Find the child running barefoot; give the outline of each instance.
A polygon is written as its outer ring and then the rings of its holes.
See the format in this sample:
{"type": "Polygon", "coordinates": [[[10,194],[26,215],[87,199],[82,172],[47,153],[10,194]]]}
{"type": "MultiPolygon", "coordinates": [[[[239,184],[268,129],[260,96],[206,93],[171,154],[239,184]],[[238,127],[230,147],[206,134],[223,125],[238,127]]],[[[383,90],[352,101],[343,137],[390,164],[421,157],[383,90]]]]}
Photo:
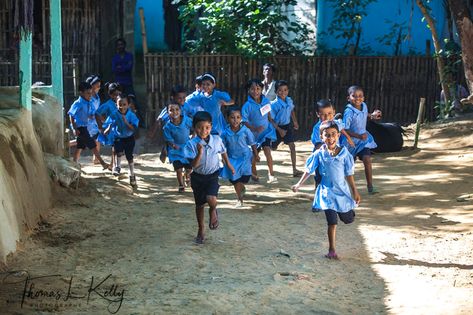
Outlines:
{"type": "Polygon", "coordinates": [[[114,175],[119,175],[121,171],[121,157],[124,153],[128,162],[130,184],[133,188],[137,186],[134,170],[133,152],[135,144],[135,133],[138,128],[139,120],[137,117],[129,107],[128,98],[124,95],[119,95],[117,98],[117,104],[118,110],[113,112],[110,116],[112,121],[111,126],[114,137],[114,149],[116,156],[115,158],[116,164],[114,168],[114,175]]]}
{"type": "MultiPolygon", "coordinates": [[[[364,101],[364,93],[361,87],[357,86],[351,86],[348,90],[348,99],[349,103],[346,107],[343,117],[343,122],[347,132],[352,137],[355,146],[348,148],[353,157],[356,159],[356,157],[363,161],[368,191],[371,195],[379,192],[373,185],[372,178],[372,168],[371,149],[378,147],[371,134],[366,129],[367,119],[381,119],[381,111],[376,110],[371,114],[368,113],[368,108],[364,101]]],[[[346,141],[342,141],[342,145],[348,146],[346,141]]]]}
{"type": "Polygon", "coordinates": [[[292,166],[293,170],[293,177],[300,177],[303,173],[296,168],[296,153],[294,141],[294,130],[298,130],[299,127],[294,108],[294,104],[291,98],[288,96],[289,90],[287,81],[280,80],[276,82],[275,87],[277,98],[271,102],[271,116],[273,120],[273,126],[275,127],[277,135],[277,140],[272,144],[272,149],[276,150],[279,144],[283,142],[289,146],[292,166]]]}
{"type": "Polygon", "coordinates": [[[184,157],[184,147],[188,140],[191,132],[192,122],[190,118],[182,115],[180,104],[171,103],[167,105],[168,111],[168,115],[170,120],[164,127],[164,138],[166,142],[169,162],[172,163],[176,174],[179,187],[178,192],[184,192],[186,184],[190,183],[190,174],[192,170],[189,160],[184,157]],[[185,170],[185,182],[183,176],[183,170],[185,170]]]}
{"type": "MultiPolygon", "coordinates": [[[[252,79],[247,83],[246,87],[248,91],[248,99],[242,108],[242,120],[244,125],[251,130],[255,138],[258,150],[262,148],[266,158],[269,173],[267,183],[275,183],[279,180],[274,176],[273,165],[273,161],[271,153],[271,142],[276,140],[276,135],[274,127],[270,122],[271,118],[271,106],[268,99],[262,95],[263,83],[257,79],[252,79]]],[[[252,178],[255,182],[259,180],[256,169],[256,159],[253,159],[252,164],[252,178]]]]}
{"type": "Polygon", "coordinates": [[[209,228],[214,231],[219,226],[217,206],[217,199],[219,187],[218,178],[220,172],[219,159],[219,154],[232,173],[236,172],[228,159],[225,147],[221,139],[218,135],[211,135],[212,125],[212,117],[208,112],[200,111],[194,115],[193,122],[193,126],[196,136],[192,139],[188,141],[184,149],[185,157],[189,159],[193,168],[191,175],[191,185],[194,195],[196,210],[196,216],[198,224],[198,232],[195,241],[198,244],[203,244],[205,237],[204,214],[204,207],[206,203],[209,205],[209,228]]]}
{"type": "Polygon", "coordinates": [[[259,162],[259,157],[255,142],[254,137],[250,130],[245,126],[241,124],[242,117],[240,109],[236,107],[234,108],[231,107],[228,113],[228,119],[229,125],[224,131],[222,135],[222,140],[227,150],[228,157],[234,168],[234,174],[227,165],[222,170],[221,177],[228,179],[234,186],[238,201],[237,200],[236,208],[242,207],[245,188],[245,184],[248,183],[252,173],[252,158],[259,162]]]}
{"type": "Polygon", "coordinates": [[[291,188],[295,193],[310,175],[318,168],[322,177],[322,179],[316,190],[312,207],[321,210],[325,212],[328,228],[329,251],[326,257],[330,259],[338,259],[335,248],[337,219],[337,215],[344,224],[352,223],[355,217],[355,213],[353,209],[360,203],[361,199],[359,194],[356,188],[353,176],[354,172],[354,162],[352,157],[345,147],[341,147],[337,144],[340,134],[337,124],[332,121],[328,121],[321,124],[320,131],[324,144],[307,159],[305,171],[298,183],[291,188]]]}

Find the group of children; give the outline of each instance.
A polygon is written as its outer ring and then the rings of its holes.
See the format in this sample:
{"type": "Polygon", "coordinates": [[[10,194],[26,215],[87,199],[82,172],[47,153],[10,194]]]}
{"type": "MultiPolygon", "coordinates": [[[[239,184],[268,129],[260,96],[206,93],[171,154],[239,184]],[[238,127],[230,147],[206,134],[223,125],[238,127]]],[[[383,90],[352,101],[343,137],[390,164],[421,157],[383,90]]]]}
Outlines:
{"type": "MultiPolygon", "coordinates": [[[[263,93],[265,86],[261,80],[253,79],[247,82],[248,100],[240,107],[236,106],[228,93],[215,89],[216,79],[210,72],[196,77],[196,90],[187,96],[184,88],[177,86],[173,88],[171,100],[148,133],[148,137],[153,137],[157,129],[162,129],[165,143],[160,159],[164,162],[167,156],[176,173],[179,193],[191,186],[194,197],[198,230],[195,242],[201,245],[205,239],[204,206],[209,205],[209,229],[215,229],[219,227],[217,204],[219,177],[228,180],[234,187],[237,198],[236,207],[241,207],[244,201],[245,185],[251,180],[260,181],[255,165],[260,161],[259,152],[263,149],[269,173],[267,183],[272,184],[278,181],[274,172],[271,152],[282,142],[289,146],[294,177],[302,177],[292,188],[295,193],[311,174],[316,174],[316,191],[313,204],[313,211],[325,211],[328,227],[329,251],[326,258],[338,258],[335,249],[335,239],[337,215],[344,224],[353,222],[355,215],[354,209],[360,203],[360,196],[355,186],[353,175],[356,156],[363,161],[369,194],[378,192],[372,182],[371,149],[377,147],[372,137],[366,130],[366,119],[379,119],[382,113],[377,110],[370,114],[364,101],[363,90],[355,85],[348,89],[348,104],[341,119],[335,113],[335,108],[329,100],[319,100],[316,109],[319,120],[314,126],[311,138],[315,149],[306,162],[304,173],[296,169],[296,154],[293,131],[299,128],[292,99],[288,96],[289,84],[282,80],[274,82],[275,100],[269,101],[263,93]]],[[[84,123],[95,123],[99,142],[106,145],[113,145],[112,168],[115,174],[120,173],[120,157],[124,152],[129,164],[131,186],[136,186],[133,164],[134,135],[138,127],[138,119],[129,106],[129,101],[114,83],[108,86],[109,100],[97,107],[93,101],[91,84],[84,82],[80,87],[81,96],[72,106],[69,113],[73,127],[78,137],[78,149],[73,159],[78,160],[81,148],[90,147],[105,170],[109,166],[101,158],[92,136],[84,131],[84,123]]]]}
{"type": "Polygon", "coordinates": [[[135,143],[135,136],[138,130],[139,120],[130,105],[133,104],[134,96],[122,94],[121,86],[117,83],[107,83],[106,86],[109,98],[106,102],[100,104],[100,98],[98,94],[101,87],[101,79],[94,75],[89,77],[83,82],[79,83],[79,97],[71,106],[68,112],[71,124],[71,130],[76,137],[76,150],[73,155],[73,160],[77,163],[83,149],[88,148],[92,150],[94,155],[94,163],[97,162],[101,164],[104,170],[111,170],[117,177],[121,172],[121,158],[124,154],[128,162],[130,185],[136,187],[136,178],[134,172],[133,154],[135,143]],[[99,151],[100,145],[112,146],[112,160],[110,164],[103,161],[99,151]]]}

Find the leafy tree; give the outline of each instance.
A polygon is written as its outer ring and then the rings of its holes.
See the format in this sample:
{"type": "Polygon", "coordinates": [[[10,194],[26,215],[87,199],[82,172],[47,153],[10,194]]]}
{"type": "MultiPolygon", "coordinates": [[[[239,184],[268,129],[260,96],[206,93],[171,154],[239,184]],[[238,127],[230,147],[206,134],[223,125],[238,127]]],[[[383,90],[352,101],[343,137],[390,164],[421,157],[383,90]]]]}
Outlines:
{"type": "Polygon", "coordinates": [[[351,55],[357,55],[360,46],[362,33],[362,26],[361,26],[363,19],[367,14],[367,6],[372,3],[378,0],[328,0],[334,10],[334,16],[328,32],[331,35],[335,35],[335,38],[341,38],[345,40],[342,51],[351,55]]]}
{"type": "Polygon", "coordinates": [[[175,4],[179,5],[180,18],[184,26],[184,47],[188,50],[195,53],[221,53],[238,54],[253,57],[261,57],[279,54],[287,54],[292,55],[311,52],[310,47],[314,47],[315,43],[312,37],[313,31],[309,29],[308,25],[299,20],[290,8],[297,4],[297,0],[225,0],[221,1],[201,0],[174,0],[175,4]]]}

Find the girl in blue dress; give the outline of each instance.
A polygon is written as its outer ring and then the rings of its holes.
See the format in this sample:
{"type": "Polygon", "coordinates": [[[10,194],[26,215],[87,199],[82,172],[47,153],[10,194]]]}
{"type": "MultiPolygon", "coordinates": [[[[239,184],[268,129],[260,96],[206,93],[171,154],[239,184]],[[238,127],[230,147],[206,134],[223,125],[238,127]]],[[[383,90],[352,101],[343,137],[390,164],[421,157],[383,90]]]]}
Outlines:
{"type": "Polygon", "coordinates": [[[298,183],[291,188],[296,193],[306,179],[318,169],[322,179],[316,190],[312,207],[314,209],[319,209],[325,212],[328,228],[329,251],[326,257],[330,259],[338,259],[335,248],[337,220],[337,215],[344,224],[352,223],[355,217],[355,213],[353,209],[360,203],[361,199],[354,182],[354,162],[353,158],[346,147],[341,147],[337,144],[340,134],[337,123],[333,121],[327,121],[321,124],[320,131],[324,144],[307,158],[305,171],[298,183]]]}
{"type": "MultiPolygon", "coordinates": [[[[243,123],[254,135],[257,147],[258,150],[263,149],[267,162],[269,172],[268,183],[276,183],[278,179],[274,176],[273,165],[273,161],[271,153],[271,142],[276,140],[276,134],[274,126],[270,123],[271,119],[271,106],[269,100],[262,95],[263,84],[257,79],[253,79],[248,82],[246,87],[248,91],[248,99],[242,108],[242,119],[243,123]]],[[[255,182],[259,180],[256,169],[256,160],[253,158],[252,165],[252,178],[255,182]]]]}
{"type": "Polygon", "coordinates": [[[167,105],[168,110],[169,122],[164,127],[164,132],[163,130],[164,138],[166,143],[169,162],[172,163],[176,174],[179,187],[178,192],[185,192],[185,186],[190,183],[190,173],[192,172],[192,168],[188,159],[184,155],[184,148],[186,143],[189,139],[192,127],[192,122],[190,118],[182,114],[180,104],[171,103],[167,105]],[[183,170],[185,170],[185,174],[184,176],[183,170]],[[185,175],[185,181],[183,180],[185,175]]]}
{"type": "Polygon", "coordinates": [[[221,106],[229,106],[234,104],[234,101],[227,92],[220,91],[215,89],[216,81],[215,77],[209,73],[202,75],[202,91],[188,98],[183,108],[184,113],[191,118],[199,111],[206,111],[212,115],[212,129],[211,133],[215,135],[221,135],[225,126],[225,120],[221,110],[221,106]]]}
{"type": "Polygon", "coordinates": [[[238,208],[243,206],[243,198],[245,190],[245,184],[248,183],[252,173],[252,158],[259,162],[259,157],[253,134],[246,126],[241,124],[242,116],[239,108],[231,108],[228,113],[228,122],[229,124],[222,134],[222,140],[227,150],[227,154],[231,164],[234,169],[234,174],[226,164],[221,173],[221,177],[228,179],[233,184],[238,200],[236,206],[238,208]]]}
{"type": "Polygon", "coordinates": [[[347,105],[343,115],[343,121],[345,129],[348,134],[352,139],[354,143],[354,147],[348,146],[346,139],[342,139],[342,145],[347,147],[354,158],[358,157],[359,159],[363,161],[368,191],[371,195],[378,192],[373,185],[372,178],[372,168],[371,149],[378,147],[371,134],[366,129],[367,119],[381,119],[381,111],[375,110],[373,113],[369,114],[367,105],[364,102],[364,94],[362,88],[358,86],[351,86],[348,90],[348,98],[349,104],[347,105]]]}

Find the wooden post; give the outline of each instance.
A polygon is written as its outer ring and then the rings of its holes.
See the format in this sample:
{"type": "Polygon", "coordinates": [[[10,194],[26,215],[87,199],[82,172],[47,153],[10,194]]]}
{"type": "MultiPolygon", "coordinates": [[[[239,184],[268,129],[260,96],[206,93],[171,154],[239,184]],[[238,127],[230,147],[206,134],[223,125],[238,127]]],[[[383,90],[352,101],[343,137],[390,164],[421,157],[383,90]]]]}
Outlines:
{"type": "Polygon", "coordinates": [[[416,149],[418,144],[418,139],[420,132],[420,126],[423,121],[424,112],[425,106],[425,98],[421,98],[420,101],[418,114],[416,124],[415,138],[413,147],[416,149]]]}
{"type": "Polygon", "coordinates": [[[72,63],[73,70],[72,75],[73,82],[74,96],[77,97],[78,95],[78,77],[79,73],[78,64],[78,60],[77,58],[73,58],[72,63]]]}
{"type": "Polygon", "coordinates": [[[139,11],[141,26],[142,43],[143,49],[143,53],[144,55],[148,53],[147,39],[146,34],[146,29],[145,22],[144,11],[142,7],[141,8],[140,6],[139,11]]]}

